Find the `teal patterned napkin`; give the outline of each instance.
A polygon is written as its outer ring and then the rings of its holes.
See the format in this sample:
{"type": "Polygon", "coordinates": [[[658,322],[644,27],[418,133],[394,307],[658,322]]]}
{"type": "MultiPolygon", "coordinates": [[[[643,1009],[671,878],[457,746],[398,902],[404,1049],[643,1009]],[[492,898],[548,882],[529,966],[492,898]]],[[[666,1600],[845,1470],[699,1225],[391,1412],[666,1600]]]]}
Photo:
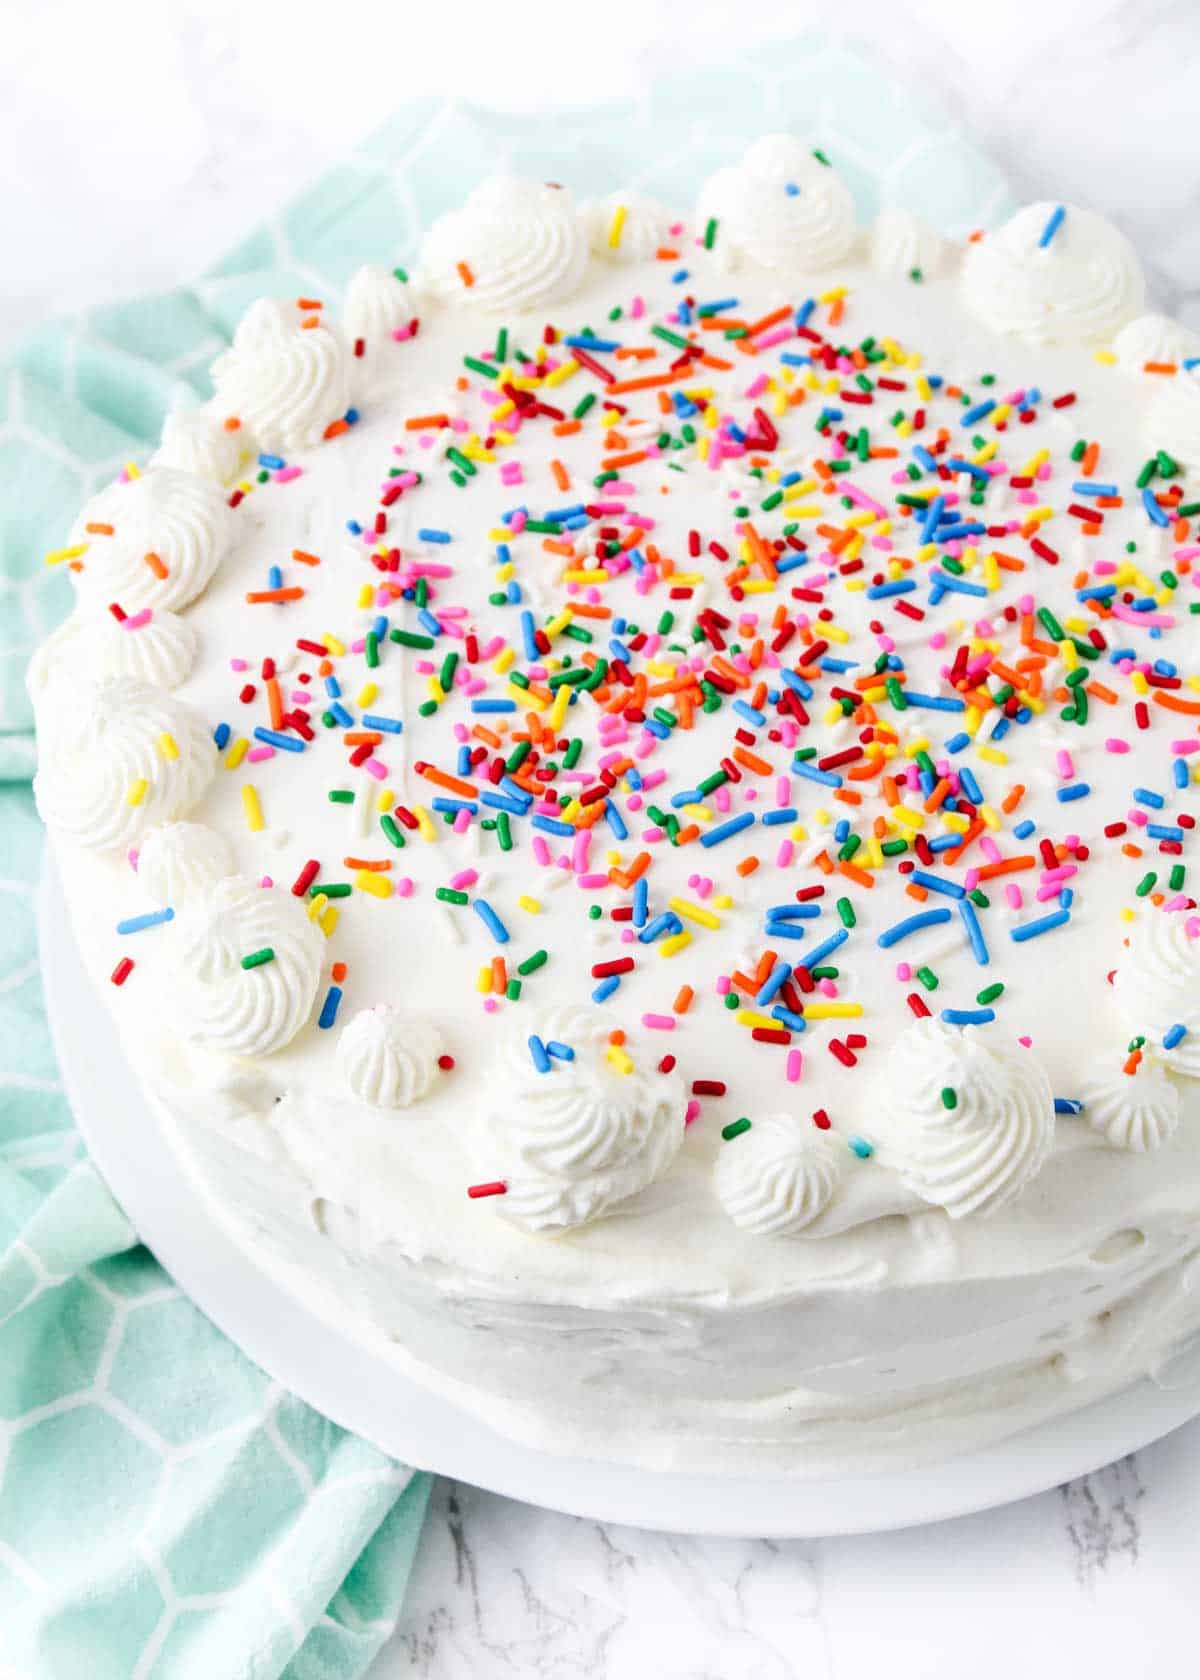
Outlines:
{"type": "Polygon", "coordinates": [[[70,582],[44,565],[84,498],[152,449],[170,406],[208,394],[206,369],[250,301],[264,294],[334,296],[361,261],[412,258],[419,230],[499,164],[539,178],[554,172],[581,197],[627,183],[687,205],[704,177],[762,132],[791,128],[827,150],[852,187],[864,219],[883,202],[915,209],[957,234],[1010,208],[1003,179],[958,133],[843,49],[813,37],[668,81],[649,98],[560,114],[549,132],[539,120],[430,101],[407,104],[385,127],[189,288],[92,310],[34,333],[0,368],[0,1212],[0,1677],[62,1680],[353,1680],[396,1625],[429,1486],[279,1389],[184,1298],[143,1247],[81,1148],[57,1075],[39,984],[34,909],[42,839],[28,788],[34,753],[23,673],[30,651],[68,610],[70,582]]]}

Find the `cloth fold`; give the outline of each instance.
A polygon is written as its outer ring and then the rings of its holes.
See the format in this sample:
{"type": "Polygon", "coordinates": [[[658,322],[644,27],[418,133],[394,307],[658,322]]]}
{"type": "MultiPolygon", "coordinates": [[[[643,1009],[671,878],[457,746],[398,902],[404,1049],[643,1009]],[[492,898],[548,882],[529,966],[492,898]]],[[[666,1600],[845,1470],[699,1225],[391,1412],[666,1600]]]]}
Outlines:
{"type": "Polygon", "coordinates": [[[28,785],[34,766],[31,711],[22,678],[30,652],[68,611],[70,581],[42,557],[61,543],[81,503],[132,459],[144,463],[172,406],[207,396],[207,368],[248,304],[261,295],[336,294],[364,260],[413,261],[418,231],[495,168],[566,179],[579,198],[634,184],[672,204],[690,204],[702,180],[765,130],[792,129],[828,151],[852,187],[863,221],[883,202],[920,210],[945,231],[960,235],[1010,208],[1003,179],[945,120],[841,47],[815,35],[664,80],[648,99],[590,105],[546,123],[428,99],[410,105],[189,287],[93,309],[30,335],[0,366],[0,1680],[354,1680],[395,1627],[425,1509],[429,1483],[326,1421],[274,1384],[210,1325],[149,1256],[81,1147],[58,1078],[40,991],[34,905],[42,838],[28,785]]]}

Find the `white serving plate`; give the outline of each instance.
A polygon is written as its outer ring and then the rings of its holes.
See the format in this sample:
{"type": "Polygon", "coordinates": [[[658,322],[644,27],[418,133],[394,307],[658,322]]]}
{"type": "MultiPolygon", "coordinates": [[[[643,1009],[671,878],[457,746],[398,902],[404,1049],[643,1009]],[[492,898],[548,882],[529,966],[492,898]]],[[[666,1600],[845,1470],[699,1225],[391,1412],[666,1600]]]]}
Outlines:
{"type": "Polygon", "coordinates": [[[266,1272],[248,1256],[172,1151],[122,1052],[110,1015],[85,974],[52,862],[48,862],[39,893],[40,948],[47,1006],[65,1087],[80,1131],[102,1173],[147,1246],[193,1301],[257,1364],[323,1414],[404,1462],[524,1501],[588,1518],[701,1535],[805,1538],[891,1530],[986,1509],[1043,1491],[1146,1445],[1200,1413],[1200,1368],[1184,1374],[1170,1389],[1145,1381],[1076,1413],[1041,1424],[988,1448],[923,1469],[821,1479],[649,1472],[591,1460],[562,1458],[515,1443],[415,1381],[368,1331],[318,1314],[291,1289],[285,1270],[266,1272]]]}

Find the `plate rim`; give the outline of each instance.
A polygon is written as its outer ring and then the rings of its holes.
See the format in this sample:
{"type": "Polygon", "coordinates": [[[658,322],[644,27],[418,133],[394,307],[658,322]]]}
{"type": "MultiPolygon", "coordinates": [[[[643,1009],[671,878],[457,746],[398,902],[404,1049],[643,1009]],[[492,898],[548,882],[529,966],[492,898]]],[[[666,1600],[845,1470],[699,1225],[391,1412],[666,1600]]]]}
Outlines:
{"type": "Polygon", "coordinates": [[[549,1453],[498,1434],[478,1416],[424,1385],[345,1324],[334,1323],[289,1287],[288,1267],[253,1256],[216,1211],[169,1141],[126,1058],[108,1007],[88,976],[72,928],[52,848],[47,847],[37,894],[38,949],[48,1021],[66,1096],[89,1153],[140,1237],[183,1292],[248,1358],[321,1414],[408,1466],[456,1478],[499,1495],[585,1519],[706,1537],[802,1539],[885,1532],[976,1513],[1035,1495],[1142,1448],[1200,1414],[1200,1379],[1166,1390],[1145,1379],[1088,1406],[1032,1426],[990,1446],[916,1469],[819,1477],[735,1473],[727,1477],[631,1467],[549,1453]]]}

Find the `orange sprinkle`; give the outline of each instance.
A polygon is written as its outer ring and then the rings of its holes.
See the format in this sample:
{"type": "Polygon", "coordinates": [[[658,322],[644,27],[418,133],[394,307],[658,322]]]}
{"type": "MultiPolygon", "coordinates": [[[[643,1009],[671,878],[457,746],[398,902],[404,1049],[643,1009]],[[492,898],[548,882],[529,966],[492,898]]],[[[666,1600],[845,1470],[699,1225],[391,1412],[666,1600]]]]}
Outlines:
{"type": "Polygon", "coordinates": [[[168,569],[159,556],[154,551],[148,551],[144,557],[146,563],[158,579],[166,579],[169,575],[168,569]]]}
{"type": "Polygon", "coordinates": [[[471,288],[475,282],[475,277],[469,265],[464,261],[459,261],[456,265],[457,271],[465,287],[471,288]]]}
{"type": "Polygon", "coordinates": [[[694,991],[690,986],[684,985],[679,990],[673,1002],[673,1011],[677,1014],[686,1014],[694,997],[694,991]]]}
{"type": "Polygon", "coordinates": [[[248,604],[269,603],[281,603],[302,598],[306,591],[300,586],[293,586],[270,590],[247,592],[244,598],[248,604]]]}
{"type": "Polygon", "coordinates": [[[320,564],[320,558],[307,551],[299,549],[292,549],[292,556],[293,560],[306,565],[315,566],[320,564]]]}
{"type": "Polygon", "coordinates": [[[742,877],[747,877],[758,869],[760,861],[757,856],[752,855],[739,862],[736,866],[736,872],[742,877]]]}

